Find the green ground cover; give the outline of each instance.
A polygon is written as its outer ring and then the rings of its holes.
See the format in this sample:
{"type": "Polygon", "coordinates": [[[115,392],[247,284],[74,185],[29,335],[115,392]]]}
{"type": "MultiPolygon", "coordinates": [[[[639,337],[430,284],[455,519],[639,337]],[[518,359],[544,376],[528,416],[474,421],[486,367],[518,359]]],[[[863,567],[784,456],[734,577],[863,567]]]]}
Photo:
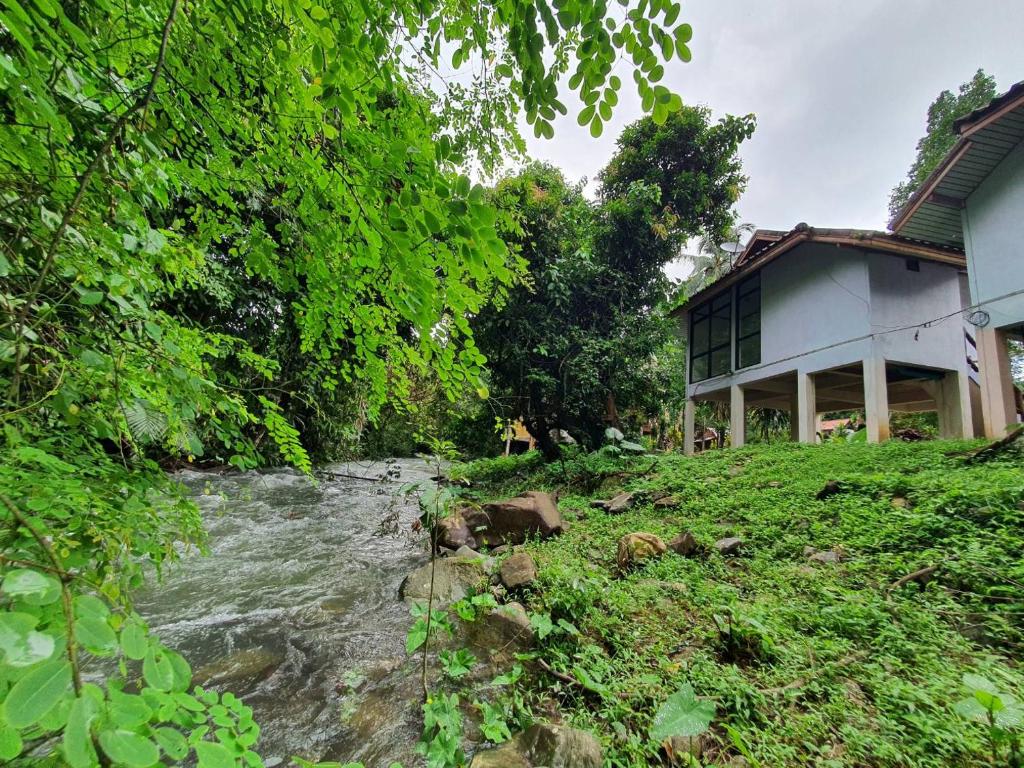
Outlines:
{"type": "Polygon", "coordinates": [[[989,729],[961,715],[965,674],[982,675],[1004,694],[1024,692],[1024,676],[1018,662],[1024,641],[1024,458],[1018,450],[977,465],[956,454],[977,445],[936,441],[912,444],[799,446],[791,444],[711,452],[693,458],[671,455],[623,460],[600,453],[545,465],[534,455],[476,462],[465,470],[481,500],[539,487],[558,491],[560,508],[572,526],[562,537],[526,545],[539,565],[538,582],[522,597],[531,613],[551,616],[551,627],[539,643],[544,666],[530,665],[509,699],[539,718],[553,717],[601,735],[608,766],[638,766],[664,759],[660,746],[649,734],[655,710],[685,682],[715,707],[714,721],[702,740],[702,765],[927,766],[1014,765],[1011,743],[991,744],[989,729]],[[622,573],[616,563],[616,543],[625,533],[650,532],[667,541],[687,530],[709,551],[689,558],[670,552],[622,573]],[[647,500],[618,516],[589,506],[623,489],[645,492],[647,500]],[[890,588],[901,577],[927,566],[939,566],[931,581],[890,588]],[[723,557],[711,545],[729,535],[744,540],[740,556],[723,557]],[[806,548],[839,552],[838,563],[812,562],[806,548]],[[816,497],[827,481],[839,481],[839,492],[821,500],[816,497]],[[656,507],[652,500],[668,493],[678,504],[656,507]]]}

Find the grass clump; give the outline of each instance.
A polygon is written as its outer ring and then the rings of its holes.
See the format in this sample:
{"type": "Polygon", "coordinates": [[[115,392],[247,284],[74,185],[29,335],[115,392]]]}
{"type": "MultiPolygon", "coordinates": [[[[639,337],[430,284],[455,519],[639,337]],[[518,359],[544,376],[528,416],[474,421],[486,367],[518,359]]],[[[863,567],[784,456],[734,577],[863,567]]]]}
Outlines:
{"type": "Polygon", "coordinates": [[[571,529],[561,537],[527,545],[539,565],[539,578],[527,599],[530,612],[550,616],[556,629],[541,640],[541,663],[519,681],[519,693],[538,715],[555,712],[570,724],[602,735],[608,766],[641,766],[667,759],[661,747],[649,735],[656,709],[682,685],[690,684],[699,697],[716,705],[712,727],[700,740],[703,765],[926,766],[1014,765],[1013,739],[994,742],[989,729],[958,714],[956,703],[965,697],[963,675],[980,675],[1002,691],[1021,696],[1024,680],[1018,661],[1024,644],[1024,460],[1018,452],[972,466],[958,454],[974,444],[936,442],[806,446],[790,444],[710,452],[694,458],[671,455],[623,460],[600,453],[545,465],[529,455],[465,468],[481,498],[534,489],[554,489],[571,529]],[[667,541],[687,530],[702,544],[700,554],[686,557],[671,552],[621,573],[615,563],[616,543],[624,534],[650,532],[667,541]],[[615,517],[589,504],[621,490],[636,491],[641,502],[615,517]],[[720,556],[713,542],[733,535],[744,541],[738,556],[720,556]],[[935,572],[893,588],[902,577],[934,565],[935,572]],[[839,562],[817,562],[810,553],[835,552],[839,562]],[[816,498],[828,480],[837,492],[816,498]]]}

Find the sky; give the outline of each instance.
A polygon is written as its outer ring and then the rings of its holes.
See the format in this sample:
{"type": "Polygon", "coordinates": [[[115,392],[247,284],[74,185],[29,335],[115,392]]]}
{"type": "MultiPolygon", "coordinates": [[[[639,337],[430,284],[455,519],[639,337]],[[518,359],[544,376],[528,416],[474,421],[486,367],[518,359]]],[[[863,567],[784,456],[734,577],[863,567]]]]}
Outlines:
{"type": "MultiPolygon", "coordinates": [[[[980,67],[996,78],[1000,93],[1024,78],[1024,0],[774,0],[683,0],[681,19],[693,25],[692,62],[668,65],[663,83],[681,95],[684,103],[708,105],[715,115],[755,113],[758,125],[754,135],[740,150],[749,185],[738,205],[739,219],[762,228],[788,230],[801,221],[817,227],[886,229],[888,195],[914,161],[917,142],[924,132],[927,107],[944,88],[954,90],[980,67]]],[[[577,125],[574,110],[556,122],[554,140],[535,139],[527,130],[529,156],[558,165],[571,180],[593,179],[612,155],[620,129],[642,115],[629,72],[621,64],[624,87],[618,109],[599,140],[577,125]]],[[[683,262],[667,268],[671,277],[685,276],[688,267],[683,262]]]]}

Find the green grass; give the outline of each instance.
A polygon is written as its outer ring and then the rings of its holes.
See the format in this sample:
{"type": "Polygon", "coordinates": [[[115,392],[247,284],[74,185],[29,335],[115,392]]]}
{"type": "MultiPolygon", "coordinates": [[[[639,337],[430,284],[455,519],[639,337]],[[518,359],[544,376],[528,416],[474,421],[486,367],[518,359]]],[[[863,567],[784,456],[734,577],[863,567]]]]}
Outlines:
{"type": "Polygon", "coordinates": [[[658,761],[659,746],[647,737],[654,710],[685,681],[718,706],[702,759],[704,765],[725,765],[739,753],[727,725],[763,766],[978,766],[993,762],[983,728],[960,719],[951,706],[965,695],[960,680],[965,672],[981,673],[1020,697],[1024,678],[1018,662],[1024,643],[1024,459],[1019,452],[976,466],[950,454],[976,444],[937,442],[911,444],[798,446],[793,444],[712,452],[696,457],[640,457],[626,467],[599,453],[545,466],[532,457],[476,463],[466,469],[482,498],[538,488],[556,489],[571,530],[559,538],[528,545],[540,568],[539,584],[528,596],[528,609],[571,623],[580,633],[560,629],[542,640],[541,655],[549,666],[581,683],[572,685],[531,666],[517,693],[541,719],[556,710],[570,724],[593,731],[605,741],[607,766],[639,766],[658,761]],[[617,539],[638,530],[668,539],[689,530],[705,545],[732,534],[744,540],[742,557],[684,557],[671,553],[625,574],[616,572],[617,539]],[[672,494],[680,504],[666,511],[646,502],[618,517],[588,507],[592,498],[608,498],[617,488],[672,494]],[[888,594],[888,587],[902,576],[929,564],[941,567],[928,585],[910,584],[888,594]],[[804,547],[840,550],[844,559],[838,564],[809,563],[804,547]],[[828,479],[842,482],[843,492],[820,501],[815,496],[828,479]]]}

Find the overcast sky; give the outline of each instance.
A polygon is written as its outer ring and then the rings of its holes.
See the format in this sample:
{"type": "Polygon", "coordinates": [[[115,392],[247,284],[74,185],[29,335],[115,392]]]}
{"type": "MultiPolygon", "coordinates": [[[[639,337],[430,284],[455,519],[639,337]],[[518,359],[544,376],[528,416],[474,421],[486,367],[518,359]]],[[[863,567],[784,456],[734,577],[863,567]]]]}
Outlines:
{"type": "MultiPolygon", "coordinates": [[[[758,130],[740,150],[749,184],[738,206],[741,219],[761,227],[787,230],[802,221],[817,227],[886,228],[889,190],[903,178],[914,158],[916,143],[923,133],[927,108],[942,89],[955,89],[980,67],[995,77],[1000,93],[1024,78],[1024,0],[782,0],[684,0],[681,18],[694,26],[691,63],[672,62],[663,82],[681,95],[685,103],[709,105],[715,115],[756,113],[758,130]]],[[[613,153],[620,128],[641,116],[634,90],[623,99],[601,138],[596,140],[576,124],[574,110],[555,124],[554,140],[528,139],[530,156],[556,163],[572,180],[593,179],[613,153]]],[[[668,271],[677,277],[687,271],[681,265],[668,271]]],[[[633,83],[625,70],[623,95],[633,83]]]]}

